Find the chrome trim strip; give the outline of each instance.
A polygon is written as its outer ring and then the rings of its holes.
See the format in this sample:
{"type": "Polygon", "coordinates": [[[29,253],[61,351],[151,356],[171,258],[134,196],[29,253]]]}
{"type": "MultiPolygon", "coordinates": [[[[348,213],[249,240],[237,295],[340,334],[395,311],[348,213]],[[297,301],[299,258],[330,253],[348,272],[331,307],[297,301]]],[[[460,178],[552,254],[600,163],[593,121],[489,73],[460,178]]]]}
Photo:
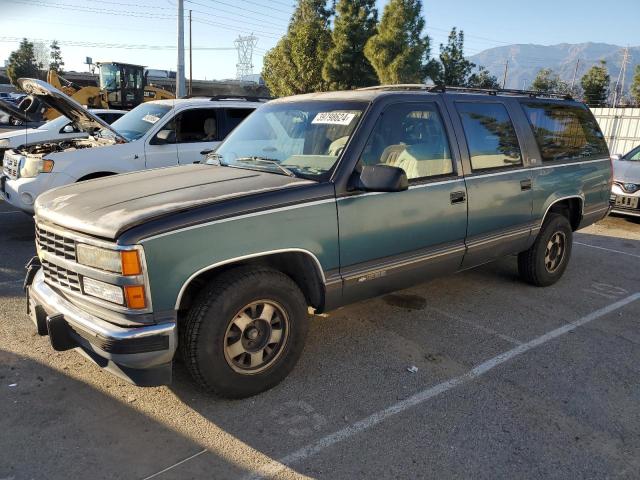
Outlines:
{"type": "Polygon", "coordinates": [[[584,161],[550,165],[545,165],[537,167],[528,167],[506,170],[494,173],[471,175],[465,176],[465,179],[471,180],[477,178],[485,178],[510,174],[512,173],[521,172],[541,170],[553,168],[559,168],[568,166],[589,164],[598,162],[609,161],[607,157],[606,159],[600,159],[584,161]]]}
{"type": "Polygon", "coordinates": [[[523,236],[531,233],[533,226],[528,227],[524,228],[514,231],[491,235],[490,237],[486,237],[475,240],[467,241],[467,248],[470,249],[479,247],[487,244],[494,243],[503,239],[521,235],[523,236]]]}
{"type": "Polygon", "coordinates": [[[221,261],[207,266],[193,273],[182,285],[175,303],[174,309],[178,310],[184,292],[193,279],[202,273],[227,264],[234,263],[244,260],[262,257],[282,253],[288,253],[292,252],[299,253],[303,253],[309,255],[314,261],[317,271],[320,275],[323,284],[326,288],[327,282],[324,271],[318,258],[311,252],[307,250],[298,248],[289,248],[285,249],[281,249],[254,253],[221,261]]]}
{"type": "Polygon", "coordinates": [[[198,224],[147,237],[141,240],[141,243],[166,236],[216,224],[223,223],[258,216],[290,210],[328,203],[334,203],[337,201],[333,196],[332,198],[293,205],[263,210],[256,212],[248,213],[198,224]]]}
{"type": "Polygon", "coordinates": [[[424,262],[440,257],[461,252],[466,250],[465,245],[459,245],[461,246],[452,247],[415,256],[404,260],[392,261],[385,263],[383,262],[370,268],[362,268],[349,273],[343,276],[345,282],[357,280],[361,277],[379,272],[391,270],[400,268],[414,264],[424,262]]]}

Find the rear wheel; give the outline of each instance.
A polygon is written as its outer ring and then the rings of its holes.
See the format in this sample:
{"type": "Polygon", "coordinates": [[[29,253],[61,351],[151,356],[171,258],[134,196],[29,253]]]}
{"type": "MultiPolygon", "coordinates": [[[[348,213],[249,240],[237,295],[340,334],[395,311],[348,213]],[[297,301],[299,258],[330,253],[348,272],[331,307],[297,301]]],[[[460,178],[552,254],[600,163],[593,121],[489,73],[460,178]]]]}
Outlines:
{"type": "Polygon", "coordinates": [[[563,274],[568,264],[572,249],[572,229],[567,217],[551,212],[543,225],[532,247],[518,255],[518,268],[521,278],[531,284],[538,286],[548,286],[557,282],[563,274]]]}
{"type": "Polygon", "coordinates": [[[285,378],[295,366],[302,352],[308,328],[307,306],[304,296],[296,284],[286,275],[278,271],[265,268],[246,267],[228,272],[216,278],[211,286],[199,296],[187,317],[185,324],[181,329],[180,343],[184,361],[196,382],[205,389],[229,398],[239,398],[251,396],[273,387],[285,378]]]}

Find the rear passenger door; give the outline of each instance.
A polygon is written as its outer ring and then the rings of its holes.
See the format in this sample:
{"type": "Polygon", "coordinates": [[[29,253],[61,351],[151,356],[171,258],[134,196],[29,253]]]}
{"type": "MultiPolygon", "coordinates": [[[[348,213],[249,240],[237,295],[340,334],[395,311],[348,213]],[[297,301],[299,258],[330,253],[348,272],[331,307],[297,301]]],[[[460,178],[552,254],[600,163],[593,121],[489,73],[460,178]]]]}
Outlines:
{"type": "Polygon", "coordinates": [[[525,158],[523,145],[526,140],[526,130],[517,129],[513,121],[514,115],[520,120],[521,111],[514,109],[509,100],[474,99],[470,96],[458,95],[448,99],[459,135],[464,165],[468,199],[467,251],[463,263],[463,268],[474,266],[504,255],[526,250],[531,235],[533,182],[527,158],[525,158]]]}
{"type": "Polygon", "coordinates": [[[442,105],[439,101],[410,103],[406,102],[389,105],[380,115],[359,158],[358,166],[383,164],[401,168],[406,172],[410,185],[408,190],[399,192],[349,192],[338,200],[341,271],[344,283],[344,300],[348,302],[381,294],[387,291],[399,289],[459,268],[465,250],[464,243],[467,219],[466,191],[456,148],[452,148],[451,131],[442,113],[442,105]]]}

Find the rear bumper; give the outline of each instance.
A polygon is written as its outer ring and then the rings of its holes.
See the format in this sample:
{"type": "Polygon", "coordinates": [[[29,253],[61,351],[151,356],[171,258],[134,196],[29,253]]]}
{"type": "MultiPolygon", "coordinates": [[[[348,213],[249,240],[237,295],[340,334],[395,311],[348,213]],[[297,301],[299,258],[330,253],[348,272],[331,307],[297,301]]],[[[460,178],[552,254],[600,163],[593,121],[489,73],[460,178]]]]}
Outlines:
{"type": "Polygon", "coordinates": [[[132,328],[119,327],[103,320],[80,309],[60,295],[45,283],[42,269],[35,274],[28,290],[29,313],[40,335],[49,335],[53,349],[59,350],[77,349],[86,356],[101,367],[132,383],[142,386],[152,386],[171,383],[172,362],[177,344],[177,328],[175,322],[132,328]]]}

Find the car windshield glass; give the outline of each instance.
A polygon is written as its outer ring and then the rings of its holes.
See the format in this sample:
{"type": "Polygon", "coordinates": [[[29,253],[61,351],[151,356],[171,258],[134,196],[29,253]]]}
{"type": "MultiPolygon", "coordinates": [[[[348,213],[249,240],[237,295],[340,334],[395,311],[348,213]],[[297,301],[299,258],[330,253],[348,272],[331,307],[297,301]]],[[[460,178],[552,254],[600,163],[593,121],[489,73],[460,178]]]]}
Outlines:
{"type": "Polygon", "coordinates": [[[359,121],[367,104],[358,102],[313,101],[311,102],[290,102],[267,104],[257,110],[236,128],[210,158],[207,162],[242,168],[263,170],[285,175],[290,174],[311,178],[318,177],[332,169],[340,156],[359,121]]]}
{"type": "Polygon", "coordinates": [[[148,103],[140,105],[124,115],[110,126],[129,141],[139,139],[173,107],[167,105],[148,103]]]}

